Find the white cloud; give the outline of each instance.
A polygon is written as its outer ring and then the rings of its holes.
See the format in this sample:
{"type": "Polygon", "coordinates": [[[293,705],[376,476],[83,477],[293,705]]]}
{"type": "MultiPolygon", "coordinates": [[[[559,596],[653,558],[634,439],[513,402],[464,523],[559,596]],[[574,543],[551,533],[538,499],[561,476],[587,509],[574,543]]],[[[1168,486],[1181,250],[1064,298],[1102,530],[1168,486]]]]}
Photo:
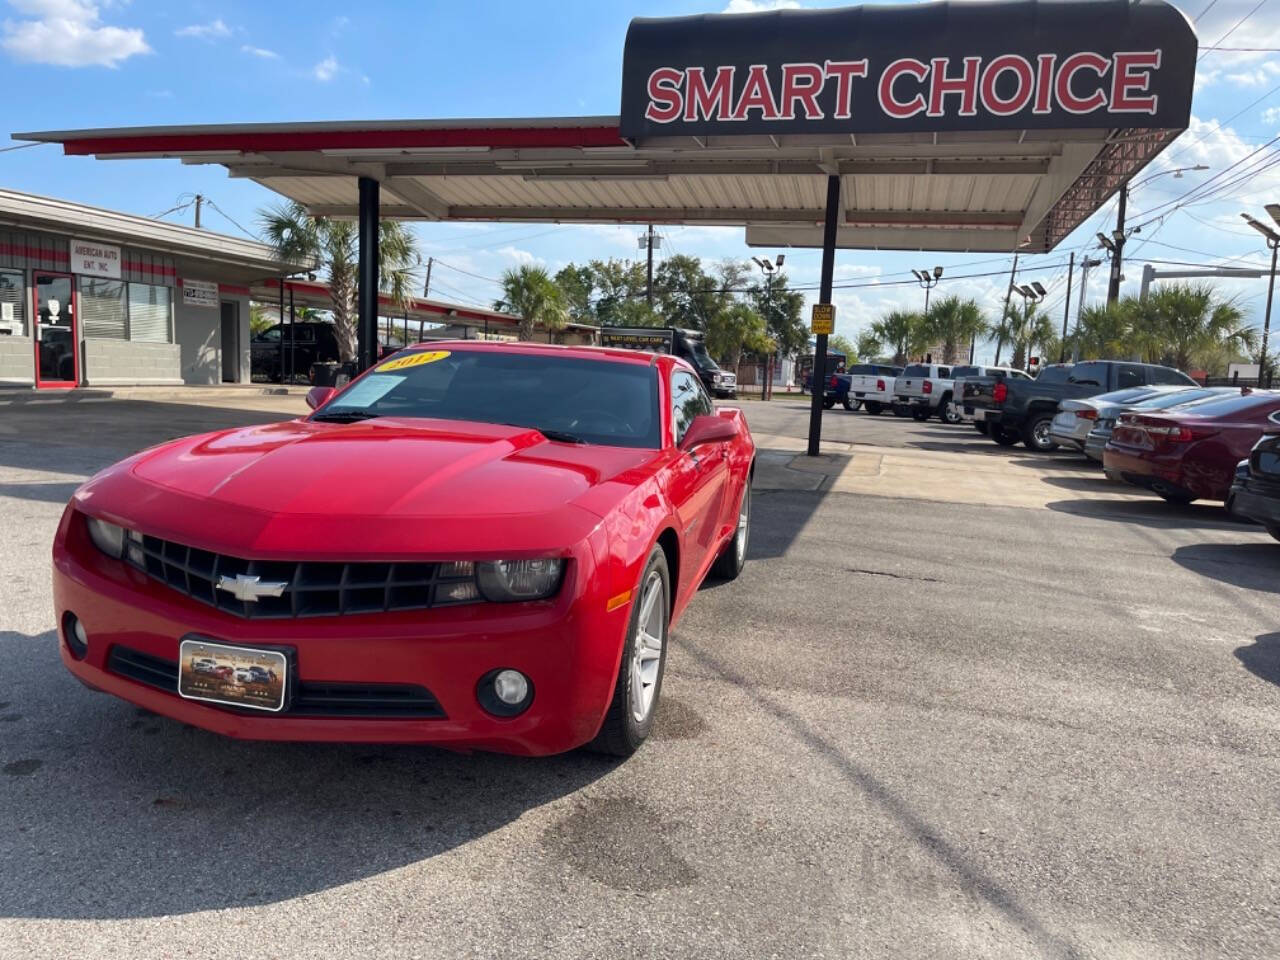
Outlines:
{"type": "Polygon", "coordinates": [[[1273,124],[1280,123],[1280,107],[1270,107],[1263,111],[1261,118],[1264,123],[1269,124],[1273,124]]]}
{"type": "Polygon", "coordinates": [[[528,251],[509,245],[496,249],[495,254],[513,261],[519,265],[531,265],[542,262],[540,258],[528,251]]]}
{"type": "Polygon", "coordinates": [[[797,0],[730,0],[722,12],[728,14],[755,13],[783,9],[799,9],[801,5],[797,0]]]}
{"type": "Polygon", "coordinates": [[[3,39],[0,43],[9,54],[19,60],[67,67],[100,66],[114,67],[131,56],[151,52],[141,29],[101,25],[98,6],[85,0],[10,0],[10,5],[21,14],[35,18],[16,21],[6,20],[3,25],[3,39]]]}
{"type": "Polygon", "coordinates": [[[264,59],[279,59],[280,55],[275,51],[250,45],[242,45],[240,49],[244,53],[256,57],[264,59]]]}
{"type": "Polygon", "coordinates": [[[216,19],[208,23],[189,25],[176,30],[175,35],[182,37],[191,37],[211,40],[230,36],[232,31],[221,19],[216,19]]]}
{"type": "Polygon", "coordinates": [[[323,82],[327,82],[333,79],[339,71],[340,67],[336,58],[332,56],[328,56],[313,67],[312,74],[316,80],[323,82]]]}
{"type": "Polygon", "coordinates": [[[1272,83],[1280,73],[1280,63],[1273,61],[1267,61],[1260,64],[1257,68],[1225,75],[1227,80],[1239,86],[1246,87],[1256,87],[1272,83]]]}

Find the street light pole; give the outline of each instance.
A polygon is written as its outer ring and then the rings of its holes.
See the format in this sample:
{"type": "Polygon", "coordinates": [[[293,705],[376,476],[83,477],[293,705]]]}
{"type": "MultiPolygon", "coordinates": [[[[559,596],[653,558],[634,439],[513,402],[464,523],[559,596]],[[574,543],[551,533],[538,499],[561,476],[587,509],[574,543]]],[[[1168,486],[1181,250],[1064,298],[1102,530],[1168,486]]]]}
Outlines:
{"type": "MultiPolygon", "coordinates": [[[[1247,214],[1242,212],[1241,217],[1253,228],[1263,235],[1267,246],[1272,254],[1269,275],[1268,291],[1259,359],[1258,385],[1262,386],[1267,373],[1269,331],[1277,263],[1277,254],[1280,250],[1280,234],[1271,228],[1247,214]]],[[[1280,204],[1265,204],[1265,208],[1275,222],[1280,225],[1280,204]]]]}
{"type": "Polygon", "coordinates": [[[1088,277],[1090,269],[1101,265],[1101,260],[1097,258],[1090,258],[1086,256],[1082,264],[1081,287],[1077,312],[1077,319],[1073,347],[1073,362],[1078,362],[1080,349],[1079,338],[1081,313],[1085,307],[1088,277]]]}
{"type": "MultiPolygon", "coordinates": [[[[1099,238],[1111,256],[1111,268],[1107,300],[1109,306],[1118,302],[1122,273],[1123,251],[1125,243],[1130,232],[1136,232],[1137,228],[1132,231],[1127,231],[1125,225],[1128,194],[1131,186],[1126,182],[1121,185],[1119,195],[1116,227],[1109,242],[1105,235],[1099,234],[1099,238]]],[[[1200,171],[1209,169],[1207,165],[1197,164],[1190,167],[1181,167],[1159,172],[1133,185],[1135,189],[1161,176],[1172,175],[1177,179],[1182,177],[1182,173],[1187,170],[1200,171]]]]}
{"type": "Polygon", "coordinates": [[[932,270],[926,269],[922,271],[912,270],[918,282],[926,291],[924,312],[927,316],[929,308],[929,299],[931,289],[939,283],[944,271],[942,266],[934,266],[932,270]]]}

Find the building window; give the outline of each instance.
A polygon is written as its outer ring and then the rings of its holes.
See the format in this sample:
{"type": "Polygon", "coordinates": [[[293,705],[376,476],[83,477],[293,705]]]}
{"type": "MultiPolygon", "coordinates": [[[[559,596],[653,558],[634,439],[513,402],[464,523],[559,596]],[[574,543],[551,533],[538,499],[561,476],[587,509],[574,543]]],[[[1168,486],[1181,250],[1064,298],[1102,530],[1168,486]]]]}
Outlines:
{"type": "Polygon", "coordinates": [[[0,335],[26,336],[25,319],[26,290],[25,286],[24,273],[20,271],[0,271],[0,335]]]}
{"type": "Polygon", "coordinates": [[[121,281],[97,278],[79,277],[79,314],[83,329],[83,335],[87,338],[127,339],[128,333],[125,292],[125,284],[121,281]]]}
{"type": "Polygon", "coordinates": [[[129,340],[137,342],[172,343],[172,327],[171,323],[173,294],[170,287],[130,282],[128,288],[129,340]]]}

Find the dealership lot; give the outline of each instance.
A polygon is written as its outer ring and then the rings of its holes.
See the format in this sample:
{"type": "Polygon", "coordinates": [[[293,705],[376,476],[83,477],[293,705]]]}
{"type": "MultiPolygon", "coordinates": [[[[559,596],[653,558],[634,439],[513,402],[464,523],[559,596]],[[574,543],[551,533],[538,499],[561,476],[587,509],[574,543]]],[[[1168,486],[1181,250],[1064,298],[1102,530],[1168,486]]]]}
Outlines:
{"type": "Polygon", "coordinates": [[[61,507],[81,478],[117,457],[170,436],[300,413],[301,398],[239,395],[219,407],[140,399],[0,407],[0,651],[0,956],[258,956],[1135,957],[1272,956],[1280,849],[1274,830],[1280,705],[1280,545],[1208,504],[1179,508],[1106,482],[1080,459],[1002,450],[969,428],[828,411],[822,458],[802,457],[808,410],[797,398],[745,405],[760,451],[751,560],[738,582],[705,586],[675,633],[655,739],[622,764],[579,753],[538,761],[407,748],[234,743],[83,690],[58,663],[49,597],[48,550],[61,507]]]}

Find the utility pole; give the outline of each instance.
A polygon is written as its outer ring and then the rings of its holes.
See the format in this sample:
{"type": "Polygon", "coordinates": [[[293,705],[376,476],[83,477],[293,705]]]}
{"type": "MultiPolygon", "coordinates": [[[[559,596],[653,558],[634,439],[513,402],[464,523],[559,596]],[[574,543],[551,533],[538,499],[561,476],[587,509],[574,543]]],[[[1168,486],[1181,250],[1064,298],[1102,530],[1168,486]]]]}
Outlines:
{"type": "Polygon", "coordinates": [[[1068,276],[1066,286],[1066,296],[1064,310],[1064,315],[1062,333],[1060,344],[1060,351],[1058,362],[1061,363],[1065,361],[1065,351],[1071,294],[1074,264],[1074,251],[1070,254],[1068,276]]]}
{"type": "Polygon", "coordinates": [[[1118,301],[1121,281],[1123,250],[1125,242],[1125,226],[1128,186],[1127,182],[1120,187],[1116,228],[1112,238],[1111,255],[1111,269],[1107,300],[1109,306],[1114,304],[1118,301]]]}
{"type": "MultiPolygon", "coordinates": [[[[1247,214],[1241,214],[1247,223],[1264,236],[1265,241],[1272,254],[1270,267],[1267,299],[1259,359],[1259,369],[1258,386],[1262,386],[1267,373],[1269,331],[1272,311],[1272,303],[1277,265],[1277,254],[1280,250],[1280,234],[1247,214]]],[[[1265,208],[1277,225],[1280,225],[1280,204],[1265,204],[1265,208]]]]}
{"type": "Polygon", "coordinates": [[[203,195],[196,193],[194,201],[194,225],[196,229],[201,229],[201,213],[204,200],[203,195]]]}
{"type": "MultiPolygon", "coordinates": [[[[1000,322],[1003,324],[1008,315],[1010,301],[1014,287],[1016,275],[1018,259],[1018,253],[1015,252],[1008,286],[1004,303],[1002,317],[1000,322]]],[[[994,366],[999,366],[1000,360],[1000,355],[1003,345],[1003,341],[997,340],[997,349],[994,361],[994,366]]]]}
{"type": "Polygon", "coordinates": [[[647,250],[646,295],[647,305],[652,309],[653,301],[653,265],[654,231],[653,224],[649,223],[646,237],[640,239],[647,250]]]}
{"type": "Polygon", "coordinates": [[[429,297],[430,282],[434,258],[429,256],[425,276],[423,295],[424,299],[429,297]]]}

